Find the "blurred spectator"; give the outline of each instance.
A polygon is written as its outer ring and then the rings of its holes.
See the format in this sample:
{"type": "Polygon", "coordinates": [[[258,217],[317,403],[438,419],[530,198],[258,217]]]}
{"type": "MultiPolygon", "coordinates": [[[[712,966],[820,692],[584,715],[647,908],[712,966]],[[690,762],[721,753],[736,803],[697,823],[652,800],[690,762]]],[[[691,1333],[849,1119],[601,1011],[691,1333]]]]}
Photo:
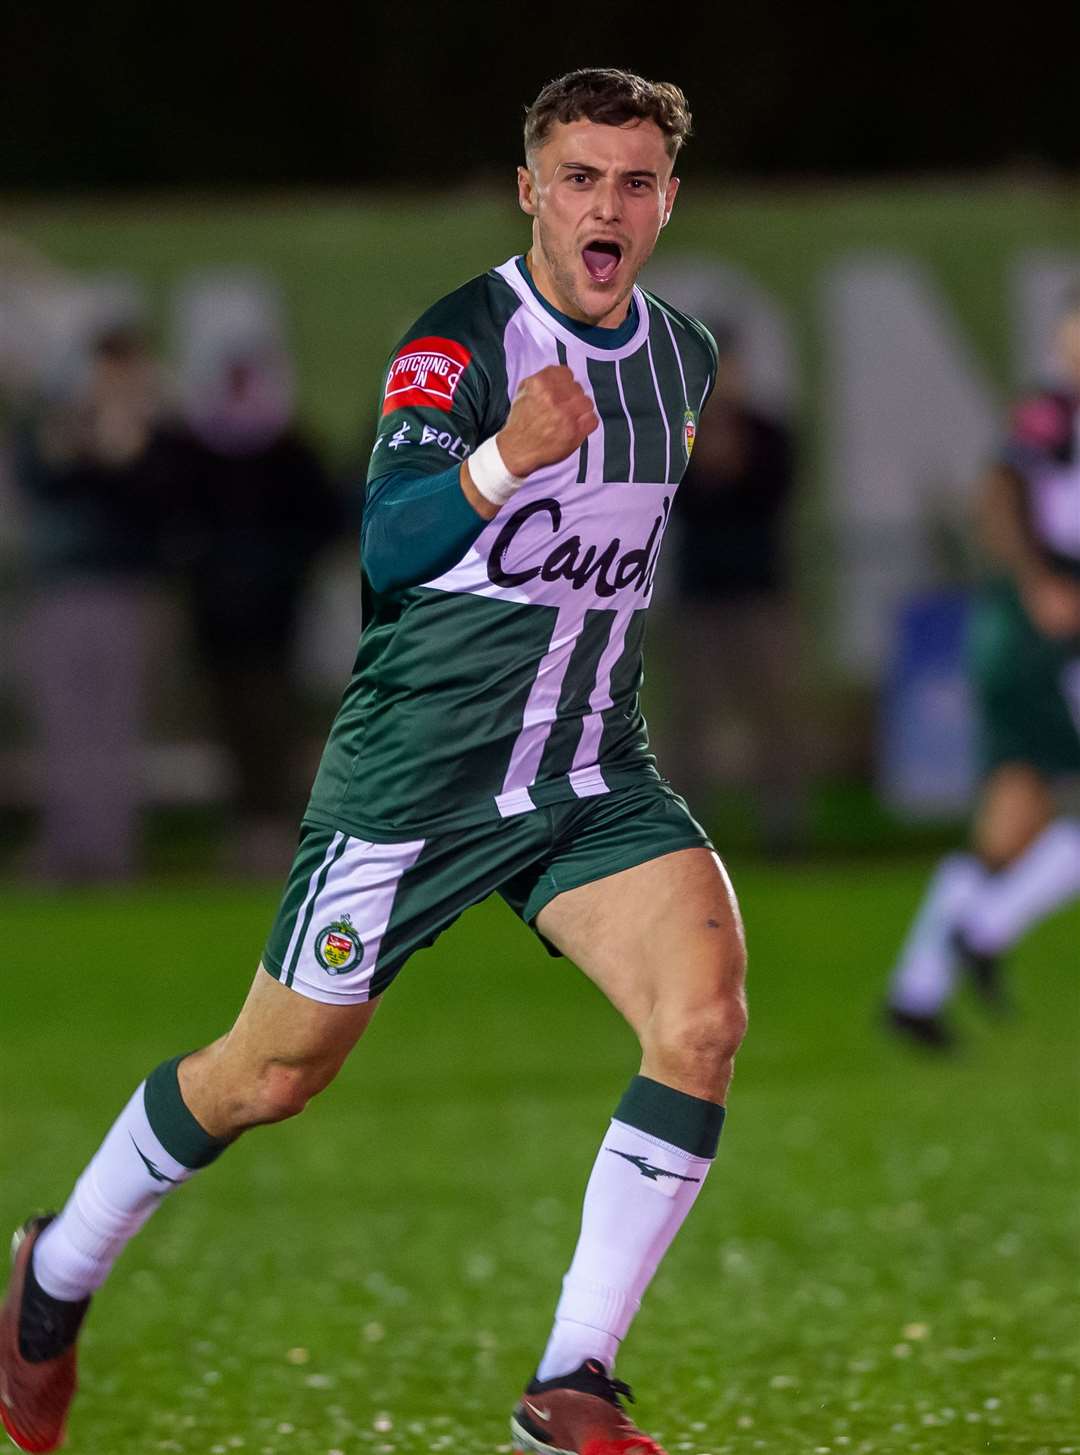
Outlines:
{"type": "Polygon", "coordinates": [[[943,1014],[963,971],[982,1000],[999,1009],[1004,1001],[1000,962],[1027,931],[1060,906],[1080,896],[1080,818],[1065,811],[1065,788],[1080,781],[1080,288],[1066,301],[1056,338],[1060,378],[1017,404],[1007,445],[981,482],[982,540],[991,568],[973,603],[969,655],[978,711],[984,775],[967,849],[947,856],[936,868],[894,968],[887,1005],[887,1025],[900,1034],[936,1050],[951,1047],[955,1036],[943,1014]]]}
{"type": "Polygon", "coordinates": [[[716,329],[720,358],[716,387],[702,415],[689,466],[675,499],[674,598],[671,730],[662,760],[677,789],[695,802],[706,804],[722,773],[719,747],[725,728],[742,727],[750,778],[757,789],[762,833],[766,847],[778,853],[799,846],[805,831],[805,760],[795,706],[800,660],[798,626],[790,597],[784,536],[794,485],[794,439],[788,423],[757,410],[749,400],[735,331],[716,329]]]}
{"type": "Polygon", "coordinates": [[[182,571],[192,616],[197,662],[207,683],[216,730],[228,756],[232,788],[229,867],[238,872],[275,873],[287,868],[308,771],[302,761],[303,721],[293,670],[298,612],[316,554],[343,529],[343,506],[315,449],[293,423],[294,394],[291,364],[274,324],[254,326],[251,288],[241,290],[242,308],[231,313],[221,300],[238,296],[228,285],[215,283],[212,338],[200,322],[204,294],[187,301],[197,318],[182,361],[183,427],[174,440],[180,484],[169,532],[170,553],[182,571]]]}
{"type": "Polygon", "coordinates": [[[40,824],[31,870],[50,881],[128,878],[138,864],[147,587],[159,564],[158,532],[167,477],[167,448],[160,430],[158,374],[130,299],[121,299],[111,318],[98,317],[87,336],[70,339],[44,395],[15,428],[14,474],[25,517],[26,555],[33,591],[24,635],[25,671],[38,743],[40,824]]]}

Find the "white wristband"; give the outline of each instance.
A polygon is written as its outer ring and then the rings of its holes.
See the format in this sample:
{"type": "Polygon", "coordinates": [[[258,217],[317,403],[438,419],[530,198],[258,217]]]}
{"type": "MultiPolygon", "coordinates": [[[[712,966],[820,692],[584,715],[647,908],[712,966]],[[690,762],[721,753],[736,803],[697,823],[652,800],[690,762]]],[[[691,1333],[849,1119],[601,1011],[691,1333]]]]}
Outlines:
{"type": "Polygon", "coordinates": [[[517,477],[507,469],[498,447],[496,435],[483,442],[467,459],[467,466],[470,478],[478,492],[496,506],[501,506],[514,495],[524,482],[524,477],[517,477]]]}

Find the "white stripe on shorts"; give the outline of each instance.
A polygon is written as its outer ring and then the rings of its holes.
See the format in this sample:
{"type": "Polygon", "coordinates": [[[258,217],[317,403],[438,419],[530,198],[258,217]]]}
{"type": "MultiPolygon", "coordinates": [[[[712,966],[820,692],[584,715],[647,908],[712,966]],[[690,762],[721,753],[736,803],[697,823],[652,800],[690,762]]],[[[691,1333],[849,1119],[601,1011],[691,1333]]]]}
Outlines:
{"type": "Polygon", "coordinates": [[[317,874],[313,875],[307,899],[299,912],[284,965],[284,977],[293,989],[316,1001],[333,1004],[366,1002],[370,996],[370,985],[401,880],[418,859],[426,839],[382,845],[347,836],[335,834],[317,874]],[[328,953],[327,934],[336,935],[336,954],[328,953]],[[359,944],[349,952],[350,934],[359,944]],[[326,872],[325,884],[319,890],[318,880],[326,872]],[[333,929],[338,925],[346,926],[344,931],[333,929]]]}
{"type": "Polygon", "coordinates": [[[322,861],[310,878],[307,892],[295,918],[293,931],[283,960],[282,979],[286,977],[295,952],[298,938],[306,921],[307,911],[315,895],[320,877],[332,859],[343,836],[340,831],[334,833],[322,861]]]}

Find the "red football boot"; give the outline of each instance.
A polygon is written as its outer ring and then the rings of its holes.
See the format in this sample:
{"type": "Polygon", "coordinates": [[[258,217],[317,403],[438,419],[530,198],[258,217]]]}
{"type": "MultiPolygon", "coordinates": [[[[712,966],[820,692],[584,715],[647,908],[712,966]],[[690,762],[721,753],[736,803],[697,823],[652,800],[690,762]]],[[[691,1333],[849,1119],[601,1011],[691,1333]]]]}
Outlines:
{"type": "Polygon", "coordinates": [[[666,1455],[659,1445],[631,1422],[621,1404],[622,1397],[634,1400],[628,1385],[610,1377],[598,1361],[589,1359],[574,1372],[546,1381],[532,1380],[510,1418],[514,1450],[529,1455],[666,1455]]]}
{"type": "Polygon", "coordinates": [[[68,1410],[77,1388],[75,1340],[90,1298],[74,1303],[61,1303],[42,1292],[32,1275],[31,1260],[33,1247],[44,1228],[53,1220],[53,1214],[32,1218],[15,1234],[12,1244],[12,1275],[5,1300],[0,1310],[0,1422],[18,1450],[38,1455],[55,1450],[64,1442],[68,1410]]]}

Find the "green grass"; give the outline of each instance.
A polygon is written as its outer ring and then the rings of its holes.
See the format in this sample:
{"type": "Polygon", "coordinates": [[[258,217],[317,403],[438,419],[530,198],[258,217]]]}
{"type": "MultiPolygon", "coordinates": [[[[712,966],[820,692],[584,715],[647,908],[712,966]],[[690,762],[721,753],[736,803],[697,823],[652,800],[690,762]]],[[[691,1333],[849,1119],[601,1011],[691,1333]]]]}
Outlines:
{"type": "MultiPolygon", "coordinates": [[[[1079,1452],[1075,1302],[1080,914],[1074,910],[1040,928],[1013,959],[1018,1012],[1010,1024],[988,1024],[962,1004],[965,1054],[937,1063],[883,1039],[874,1022],[884,974],[929,864],[860,861],[776,869],[734,862],[751,941],[752,1023],[714,1176],[659,1275],[625,1347],[619,1372],[639,1386],[638,1418],[676,1454],[1079,1452]]],[[[313,1455],[506,1449],[506,1413],[541,1348],[576,1228],[582,1186],[607,1117],[636,1063],[632,1037],[572,967],[548,959],[499,903],[479,908],[406,970],[340,1080],[297,1122],[253,1134],[168,1203],[124,1256],[88,1322],[70,1455],[144,1455],[157,1451],[313,1455]]],[[[3,1051],[0,1057],[0,1225],[60,1199],[131,1088],[157,1061],[218,1034],[243,996],[277,890],[172,885],[62,897],[3,887],[3,1051]]]]}

